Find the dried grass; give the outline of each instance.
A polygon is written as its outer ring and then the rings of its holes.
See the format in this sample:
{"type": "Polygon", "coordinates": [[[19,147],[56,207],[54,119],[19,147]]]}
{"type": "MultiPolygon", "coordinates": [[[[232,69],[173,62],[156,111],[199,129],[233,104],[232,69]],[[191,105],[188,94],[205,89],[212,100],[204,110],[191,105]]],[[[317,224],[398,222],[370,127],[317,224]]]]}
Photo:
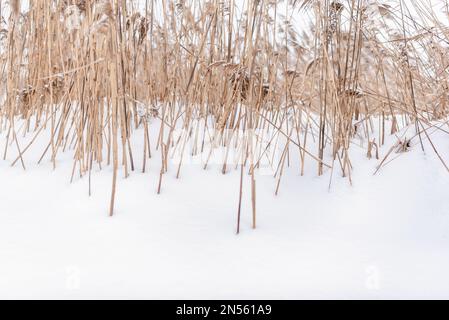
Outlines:
{"type": "MultiPolygon", "coordinates": [[[[414,1],[400,1],[393,7],[382,1],[267,1],[244,1],[244,7],[237,8],[234,0],[197,1],[146,0],[144,10],[138,10],[136,1],[84,0],[31,0],[28,12],[20,12],[20,2],[10,1],[10,17],[3,17],[5,9],[1,7],[0,39],[2,46],[0,61],[3,100],[0,111],[0,126],[8,133],[4,159],[10,151],[8,145],[16,148],[18,162],[25,168],[23,157],[30,145],[20,148],[16,125],[18,118],[27,123],[26,131],[38,135],[44,127],[51,129],[51,139],[41,158],[48,157],[54,162],[58,153],[71,148],[74,152],[73,178],[76,170],[82,176],[90,173],[94,164],[113,166],[114,172],[110,214],[114,212],[117,171],[122,170],[127,177],[136,165],[130,138],[137,127],[145,129],[142,171],[152,151],[149,141],[149,125],[160,125],[156,148],[162,154],[158,193],[169,166],[170,149],[184,149],[188,139],[202,139],[198,134],[175,140],[173,131],[179,127],[191,132],[200,132],[199,122],[218,145],[233,148],[232,138],[241,130],[251,133],[236,147],[240,153],[242,178],[246,167],[250,176],[254,228],[256,224],[256,170],[262,157],[266,157],[270,146],[262,146],[254,130],[272,129],[269,144],[284,143],[276,172],[276,194],[279,190],[283,170],[293,161],[299,161],[302,174],[306,160],[315,162],[320,175],[328,168],[337,169],[351,180],[351,166],[348,150],[355,135],[367,137],[367,157],[379,158],[378,149],[385,141],[385,135],[397,133],[399,126],[413,125],[417,136],[398,145],[397,152],[407,151],[412,141],[422,141],[433,120],[444,121],[448,115],[448,29],[431,8],[414,1]],[[290,20],[296,13],[311,18],[313,23],[298,31],[290,20]],[[370,137],[370,129],[374,118],[381,119],[381,132],[378,138],[370,137]],[[318,140],[317,151],[308,148],[311,138],[318,140]],[[291,159],[292,149],[298,150],[298,159],[291,159]],[[422,17],[420,25],[415,16],[422,17]],[[160,120],[151,123],[152,117],[160,120]]],[[[225,161],[222,168],[225,174],[229,164],[225,161]]]]}

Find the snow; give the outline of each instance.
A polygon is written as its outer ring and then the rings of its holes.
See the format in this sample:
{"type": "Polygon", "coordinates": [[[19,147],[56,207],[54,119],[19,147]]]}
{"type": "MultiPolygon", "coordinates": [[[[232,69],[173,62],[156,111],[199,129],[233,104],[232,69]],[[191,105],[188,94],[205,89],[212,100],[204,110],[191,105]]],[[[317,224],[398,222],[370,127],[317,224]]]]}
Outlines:
{"type": "MultiPolygon", "coordinates": [[[[366,158],[366,147],[351,146],[353,186],[335,170],[329,191],[330,171],[318,178],[315,165],[311,159],[302,178],[295,167],[287,169],[282,179],[279,196],[274,195],[276,182],[271,175],[257,174],[257,229],[251,229],[249,178],[245,177],[241,234],[235,235],[238,199],[239,170],[231,170],[224,176],[216,164],[203,171],[202,165],[186,162],[182,167],[180,179],[176,179],[176,166],[172,162],[163,182],[161,195],[156,194],[160,165],[157,156],[149,162],[149,172],[140,173],[140,159],[136,161],[137,169],[125,180],[122,172],[118,184],[116,215],[107,217],[112,177],[110,167],[92,173],[92,197],[88,196],[88,177],[70,182],[72,152],[59,155],[55,171],[47,158],[40,166],[36,164],[48,140],[44,134],[25,155],[26,172],[19,165],[9,166],[17,155],[12,144],[6,161],[0,161],[0,298],[87,299],[97,298],[210,299],[226,298],[231,299],[278,299],[303,298],[312,299],[449,298],[449,203],[447,199],[449,176],[426,140],[424,154],[416,138],[411,149],[372,175],[380,161],[366,158]]],[[[432,131],[431,139],[444,159],[449,160],[449,140],[443,131],[432,131]]],[[[380,149],[381,160],[397,139],[390,136],[385,146],[380,149]]],[[[133,138],[134,146],[138,151],[143,131],[138,129],[133,138]]],[[[5,132],[0,135],[0,147],[3,152],[5,132]]],[[[21,147],[27,139],[20,139],[21,147]]]]}

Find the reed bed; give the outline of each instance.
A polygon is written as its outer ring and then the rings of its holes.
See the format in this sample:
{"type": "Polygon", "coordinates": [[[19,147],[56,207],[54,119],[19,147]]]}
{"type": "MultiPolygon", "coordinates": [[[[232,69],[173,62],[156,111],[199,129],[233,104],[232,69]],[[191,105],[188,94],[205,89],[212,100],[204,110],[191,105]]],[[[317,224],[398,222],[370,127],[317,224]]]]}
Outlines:
{"type": "MultiPolygon", "coordinates": [[[[449,170],[431,139],[429,128],[446,131],[448,107],[449,32],[446,15],[447,1],[292,0],[288,1],[256,0],[143,0],[139,1],[111,0],[29,0],[0,2],[0,80],[0,128],[8,139],[2,157],[14,154],[12,165],[26,166],[25,155],[37,138],[45,131],[50,132],[50,139],[39,160],[48,159],[56,166],[56,157],[62,152],[73,152],[73,175],[90,176],[94,166],[113,168],[109,213],[113,216],[119,173],[126,177],[136,170],[145,171],[154,155],[158,154],[160,172],[157,181],[157,192],[161,192],[166,174],[171,171],[179,177],[182,171],[183,158],[174,165],[169,160],[175,149],[195,154],[213,152],[204,148],[206,142],[226,150],[221,169],[224,174],[233,169],[240,170],[238,229],[240,224],[243,179],[249,179],[251,187],[252,225],[256,228],[256,178],[262,157],[274,161],[277,194],[280,188],[283,172],[293,163],[297,163],[300,174],[304,174],[305,163],[313,163],[319,176],[329,172],[351,178],[352,165],[349,151],[355,136],[362,136],[366,141],[367,158],[378,157],[381,167],[392,151],[403,152],[413,144],[424,149],[424,140],[428,141],[444,166],[449,170]],[[388,135],[394,135],[405,126],[415,129],[411,138],[400,140],[382,159],[378,152],[388,135]],[[143,151],[133,147],[131,138],[136,130],[144,130],[143,151]],[[32,136],[25,145],[19,138],[24,135],[32,136]],[[275,149],[281,151],[278,157],[271,156],[275,149]],[[373,126],[379,126],[378,134],[373,135],[373,126]],[[157,136],[150,135],[156,125],[157,136]],[[227,156],[231,151],[238,156],[227,156]]],[[[207,156],[203,166],[209,165],[207,156]]]]}

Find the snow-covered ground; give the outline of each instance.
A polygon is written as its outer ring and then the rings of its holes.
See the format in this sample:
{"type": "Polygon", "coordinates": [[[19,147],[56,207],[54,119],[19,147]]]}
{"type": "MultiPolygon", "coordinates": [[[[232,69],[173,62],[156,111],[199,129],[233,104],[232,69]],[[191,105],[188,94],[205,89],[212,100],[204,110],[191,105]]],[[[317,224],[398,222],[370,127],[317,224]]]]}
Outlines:
{"type": "MultiPolygon", "coordinates": [[[[111,183],[111,168],[92,173],[92,196],[88,197],[88,178],[69,182],[72,167],[71,152],[59,156],[56,171],[48,160],[39,166],[35,164],[42,153],[45,139],[40,140],[25,155],[26,172],[17,164],[11,169],[16,153],[12,144],[7,161],[0,161],[0,298],[270,298],[449,298],[449,175],[428,144],[424,154],[415,140],[410,152],[403,153],[373,176],[378,160],[366,158],[366,148],[352,147],[353,186],[336,171],[329,191],[329,172],[318,178],[313,160],[302,178],[294,167],[286,171],[281,183],[280,195],[274,196],[275,180],[269,175],[257,175],[257,229],[252,231],[249,186],[245,177],[242,228],[239,235],[235,234],[238,199],[239,170],[232,170],[224,176],[216,165],[205,171],[197,164],[183,164],[180,180],[175,179],[176,166],[172,165],[165,176],[161,195],[156,194],[160,161],[150,160],[149,169],[144,175],[138,169],[127,179],[121,178],[118,184],[116,213],[114,217],[107,217],[111,183]]],[[[431,136],[443,158],[449,160],[449,138],[441,130],[431,136]]],[[[381,159],[396,140],[391,138],[380,151],[381,159]]],[[[5,134],[1,134],[0,148],[3,152],[5,134]]],[[[142,131],[137,131],[134,141],[141,140],[142,131]]]]}

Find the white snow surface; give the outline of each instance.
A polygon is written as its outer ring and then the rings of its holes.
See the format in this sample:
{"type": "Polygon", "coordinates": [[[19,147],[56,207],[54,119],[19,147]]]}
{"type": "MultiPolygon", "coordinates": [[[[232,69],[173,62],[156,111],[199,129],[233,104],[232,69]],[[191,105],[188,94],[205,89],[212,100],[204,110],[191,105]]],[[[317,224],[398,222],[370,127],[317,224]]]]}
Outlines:
{"type": "MultiPolygon", "coordinates": [[[[146,173],[141,173],[141,151],[142,129],[134,135],[136,170],[126,180],[120,171],[117,193],[116,212],[113,217],[107,216],[113,170],[107,167],[92,173],[92,196],[88,197],[88,178],[76,179],[70,184],[73,152],[59,154],[55,171],[47,156],[41,165],[36,164],[48,140],[40,138],[24,156],[26,171],[18,164],[10,167],[17,154],[12,143],[6,161],[0,161],[0,298],[115,299],[198,299],[316,299],[358,299],[449,298],[449,176],[428,142],[424,141],[425,153],[421,149],[416,138],[409,152],[404,153],[373,175],[380,160],[366,159],[366,145],[351,147],[353,185],[336,170],[329,190],[329,170],[321,178],[316,175],[316,164],[309,158],[304,177],[294,167],[287,169],[283,176],[279,196],[274,195],[276,183],[271,175],[257,175],[257,229],[251,229],[249,178],[245,176],[241,234],[235,234],[240,173],[231,169],[225,176],[217,165],[204,170],[201,165],[185,163],[182,168],[180,179],[176,179],[176,165],[170,164],[169,171],[164,177],[162,192],[159,196],[156,192],[161,160],[151,159],[146,173]]],[[[449,139],[443,131],[432,131],[432,140],[443,158],[449,161],[449,139]]],[[[383,158],[396,138],[390,137],[379,153],[383,158]]],[[[2,132],[0,146],[3,153],[6,134],[2,132]]],[[[25,140],[19,139],[23,149],[25,140]]]]}

